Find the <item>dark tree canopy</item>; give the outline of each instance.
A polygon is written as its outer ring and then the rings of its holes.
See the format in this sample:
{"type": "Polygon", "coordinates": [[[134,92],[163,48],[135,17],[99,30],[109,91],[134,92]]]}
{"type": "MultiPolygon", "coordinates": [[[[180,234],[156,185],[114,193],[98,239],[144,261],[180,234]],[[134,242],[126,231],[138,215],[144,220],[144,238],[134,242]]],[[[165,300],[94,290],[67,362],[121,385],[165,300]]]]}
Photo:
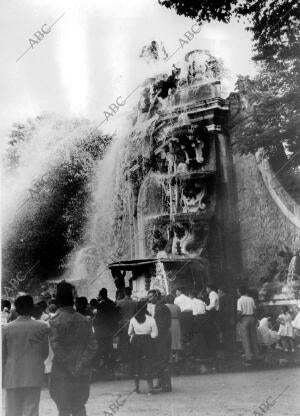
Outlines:
{"type": "Polygon", "coordinates": [[[249,105],[248,111],[251,112],[251,117],[246,117],[247,122],[241,123],[237,136],[239,137],[236,149],[242,153],[254,153],[263,146],[267,155],[271,156],[278,151],[282,153],[282,147],[292,153],[291,166],[298,166],[300,162],[300,137],[299,133],[300,99],[299,95],[300,67],[299,58],[300,18],[300,3],[296,0],[185,0],[159,0],[160,4],[173,9],[180,15],[184,15],[196,19],[200,24],[214,20],[228,23],[231,18],[246,19],[248,23],[247,30],[250,30],[252,34],[254,54],[253,58],[257,63],[258,75],[252,78],[240,76],[236,85],[236,90],[249,105]]]}
{"type": "Polygon", "coordinates": [[[228,23],[232,17],[241,18],[246,18],[248,22],[248,30],[251,30],[253,34],[254,46],[257,53],[257,58],[264,58],[268,55],[270,57],[277,53],[278,49],[283,46],[289,50],[289,55],[299,56],[299,31],[296,27],[299,23],[300,11],[299,2],[295,0],[199,0],[159,0],[160,4],[168,8],[174,9],[178,14],[195,19],[201,24],[213,20],[217,20],[223,22],[228,23]]]}
{"type": "Polygon", "coordinates": [[[174,9],[179,15],[183,15],[195,19],[201,23],[204,22],[209,22],[212,20],[217,20],[228,23],[232,15],[233,11],[236,6],[238,2],[237,0],[213,0],[215,1],[207,0],[159,0],[160,4],[168,8],[174,9]]]}

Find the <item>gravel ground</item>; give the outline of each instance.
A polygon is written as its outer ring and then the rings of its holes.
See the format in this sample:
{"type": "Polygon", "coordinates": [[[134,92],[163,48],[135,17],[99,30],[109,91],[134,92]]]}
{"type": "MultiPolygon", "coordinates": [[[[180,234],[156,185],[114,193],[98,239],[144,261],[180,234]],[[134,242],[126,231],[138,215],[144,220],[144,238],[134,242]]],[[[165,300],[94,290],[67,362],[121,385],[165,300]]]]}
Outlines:
{"type": "MultiPolygon", "coordinates": [[[[100,382],[92,384],[90,397],[87,406],[87,416],[108,416],[116,414],[126,416],[132,415],[193,416],[242,416],[246,415],[259,416],[266,414],[273,416],[300,416],[300,369],[283,369],[257,372],[217,374],[190,376],[182,376],[173,378],[173,392],[154,395],[132,393],[133,385],[132,381],[100,382]],[[266,399],[271,406],[265,404],[266,399]]],[[[57,412],[54,404],[50,398],[48,391],[43,390],[40,408],[40,416],[56,416],[57,412]]]]}

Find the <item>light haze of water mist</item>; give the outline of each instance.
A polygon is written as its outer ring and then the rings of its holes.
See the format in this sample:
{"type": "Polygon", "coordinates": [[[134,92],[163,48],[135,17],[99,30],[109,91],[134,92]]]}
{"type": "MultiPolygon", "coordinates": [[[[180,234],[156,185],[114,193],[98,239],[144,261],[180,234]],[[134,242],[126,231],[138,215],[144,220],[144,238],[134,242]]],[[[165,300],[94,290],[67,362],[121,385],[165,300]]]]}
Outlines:
{"type": "MultiPolygon", "coordinates": [[[[34,117],[43,113],[56,111],[67,117],[87,117],[95,121],[95,126],[104,119],[104,111],[120,96],[125,97],[146,79],[162,72],[171,73],[172,63],[179,64],[187,52],[193,49],[209,49],[215,56],[223,58],[233,77],[228,82],[232,88],[236,73],[254,72],[249,65],[250,53],[250,34],[246,32],[243,26],[234,22],[228,25],[216,23],[204,25],[200,33],[183,49],[178,51],[170,61],[148,64],[138,57],[142,47],[153,40],[162,41],[170,55],[179,45],[178,41],[194,22],[160,6],[153,0],[112,1],[109,5],[106,1],[56,1],[35,2],[13,3],[6,5],[5,16],[2,27],[10,41],[10,48],[5,48],[3,58],[4,64],[0,70],[1,89],[7,97],[4,112],[5,123],[0,128],[6,137],[12,121],[24,121],[29,116],[34,117]],[[16,65],[15,58],[23,49],[30,34],[39,29],[39,23],[51,24],[63,11],[65,15],[50,35],[16,65]],[[12,61],[15,67],[9,67],[12,61]]],[[[19,216],[18,207],[23,204],[33,183],[59,162],[61,157],[67,157],[68,150],[74,146],[75,132],[55,130],[45,123],[22,151],[20,167],[12,175],[3,177],[3,223],[8,225],[4,231],[10,231],[9,225],[19,216]]],[[[129,128],[124,128],[122,134],[117,134],[103,161],[99,163],[94,181],[92,216],[86,232],[86,245],[72,256],[78,266],[70,268],[68,274],[79,277],[84,273],[79,253],[81,249],[89,251],[88,246],[95,246],[103,261],[109,253],[112,243],[102,245],[110,233],[113,213],[111,197],[116,173],[116,154],[120,154],[129,128]],[[105,224],[104,230],[98,227],[100,223],[105,224]]],[[[101,131],[114,133],[122,119],[128,115],[139,98],[139,88],[117,115],[101,126],[101,131]]],[[[98,263],[97,273],[102,272],[98,263]]]]}
{"type": "Polygon", "coordinates": [[[92,194],[90,206],[90,218],[86,226],[85,235],[85,243],[71,254],[68,268],[65,274],[66,280],[79,281],[85,282],[81,288],[81,293],[91,297],[95,297],[101,287],[106,287],[112,295],[115,290],[111,274],[107,268],[107,263],[111,262],[115,258],[119,243],[114,237],[113,227],[115,216],[115,208],[116,198],[122,178],[121,163],[124,146],[127,135],[124,131],[115,134],[111,143],[103,159],[98,162],[92,182],[92,194]]]}

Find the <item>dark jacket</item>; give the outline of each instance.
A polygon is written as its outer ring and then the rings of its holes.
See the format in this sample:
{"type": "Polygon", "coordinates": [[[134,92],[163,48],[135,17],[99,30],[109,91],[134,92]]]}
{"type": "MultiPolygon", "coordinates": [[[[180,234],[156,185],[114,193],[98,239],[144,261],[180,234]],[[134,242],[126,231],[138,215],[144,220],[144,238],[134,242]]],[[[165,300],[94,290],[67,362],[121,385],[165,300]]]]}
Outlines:
{"type": "Polygon", "coordinates": [[[157,304],[155,308],[154,318],[156,322],[158,330],[158,337],[159,337],[163,336],[169,333],[169,330],[171,326],[171,313],[169,309],[166,305],[162,304],[157,304]]]}
{"type": "Polygon", "coordinates": [[[77,376],[89,375],[91,362],[97,351],[97,343],[93,334],[90,320],[86,317],[77,312],[71,307],[64,307],[59,309],[55,315],[49,320],[50,328],[50,343],[54,354],[52,372],[54,374],[77,376]]]}
{"type": "Polygon", "coordinates": [[[235,321],[235,311],[236,303],[233,297],[229,294],[226,293],[219,296],[219,322],[223,325],[233,325],[235,321]]]}
{"type": "Polygon", "coordinates": [[[39,387],[43,386],[44,380],[44,360],[47,358],[49,350],[48,337],[49,329],[46,323],[26,317],[20,317],[13,321],[3,326],[2,330],[3,378],[3,386],[7,388],[32,387],[39,387]]]}
{"type": "Polygon", "coordinates": [[[128,324],[129,326],[129,322],[136,312],[137,303],[131,299],[129,298],[125,298],[116,302],[118,310],[119,310],[121,317],[121,325],[128,324]]]}
{"type": "Polygon", "coordinates": [[[111,300],[107,298],[108,299],[101,300],[97,309],[97,313],[94,319],[93,323],[97,339],[105,337],[112,337],[116,333],[118,329],[118,325],[121,318],[121,315],[117,308],[115,303],[111,300]]]}

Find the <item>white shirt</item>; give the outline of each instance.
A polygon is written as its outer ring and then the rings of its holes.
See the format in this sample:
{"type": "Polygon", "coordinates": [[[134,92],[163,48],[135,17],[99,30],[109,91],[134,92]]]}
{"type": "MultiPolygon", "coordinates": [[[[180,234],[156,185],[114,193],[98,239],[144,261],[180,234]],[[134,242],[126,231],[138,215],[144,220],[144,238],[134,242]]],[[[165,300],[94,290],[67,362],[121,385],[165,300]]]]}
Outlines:
{"type": "Polygon", "coordinates": [[[146,320],[142,323],[138,323],[135,317],[131,318],[129,325],[128,334],[130,336],[135,334],[139,335],[143,335],[150,334],[151,338],[156,338],[158,335],[158,331],[156,323],[154,318],[148,315],[146,315],[146,320]]]}
{"type": "Polygon", "coordinates": [[[219,309],[219,299],[218,295],[215,291],[211,291],[209,294],[209,301],[210,301],[208,306],[206,306],[206,310],[210,310],[214,309],[218,311],[219,309]]]}
{"type": "Polygon", "coordinates": [[[192,299],[191,299],[187,296],[183,294],[181,294],[175,298],[174,303],[176,305],[180,307],[181,312],[187,311],[191,311],[193,310],[192,303],[192,299]]]}
{"type": "Polygon", "coordinates": [[[242,315],[254,315],[256,307],[255,304],[254,299],[248,296],[244,295],[240,297],[237,302],[237,311],[241,312],[242,315]]]}
{"type": "Polygon", "coordinates": [[[202,300],[195,298],[193,299],[192,300],[192,308],[193,314],[194,316],[199,315],[205,314],[206,312],[206,304],[202,300]]]}

